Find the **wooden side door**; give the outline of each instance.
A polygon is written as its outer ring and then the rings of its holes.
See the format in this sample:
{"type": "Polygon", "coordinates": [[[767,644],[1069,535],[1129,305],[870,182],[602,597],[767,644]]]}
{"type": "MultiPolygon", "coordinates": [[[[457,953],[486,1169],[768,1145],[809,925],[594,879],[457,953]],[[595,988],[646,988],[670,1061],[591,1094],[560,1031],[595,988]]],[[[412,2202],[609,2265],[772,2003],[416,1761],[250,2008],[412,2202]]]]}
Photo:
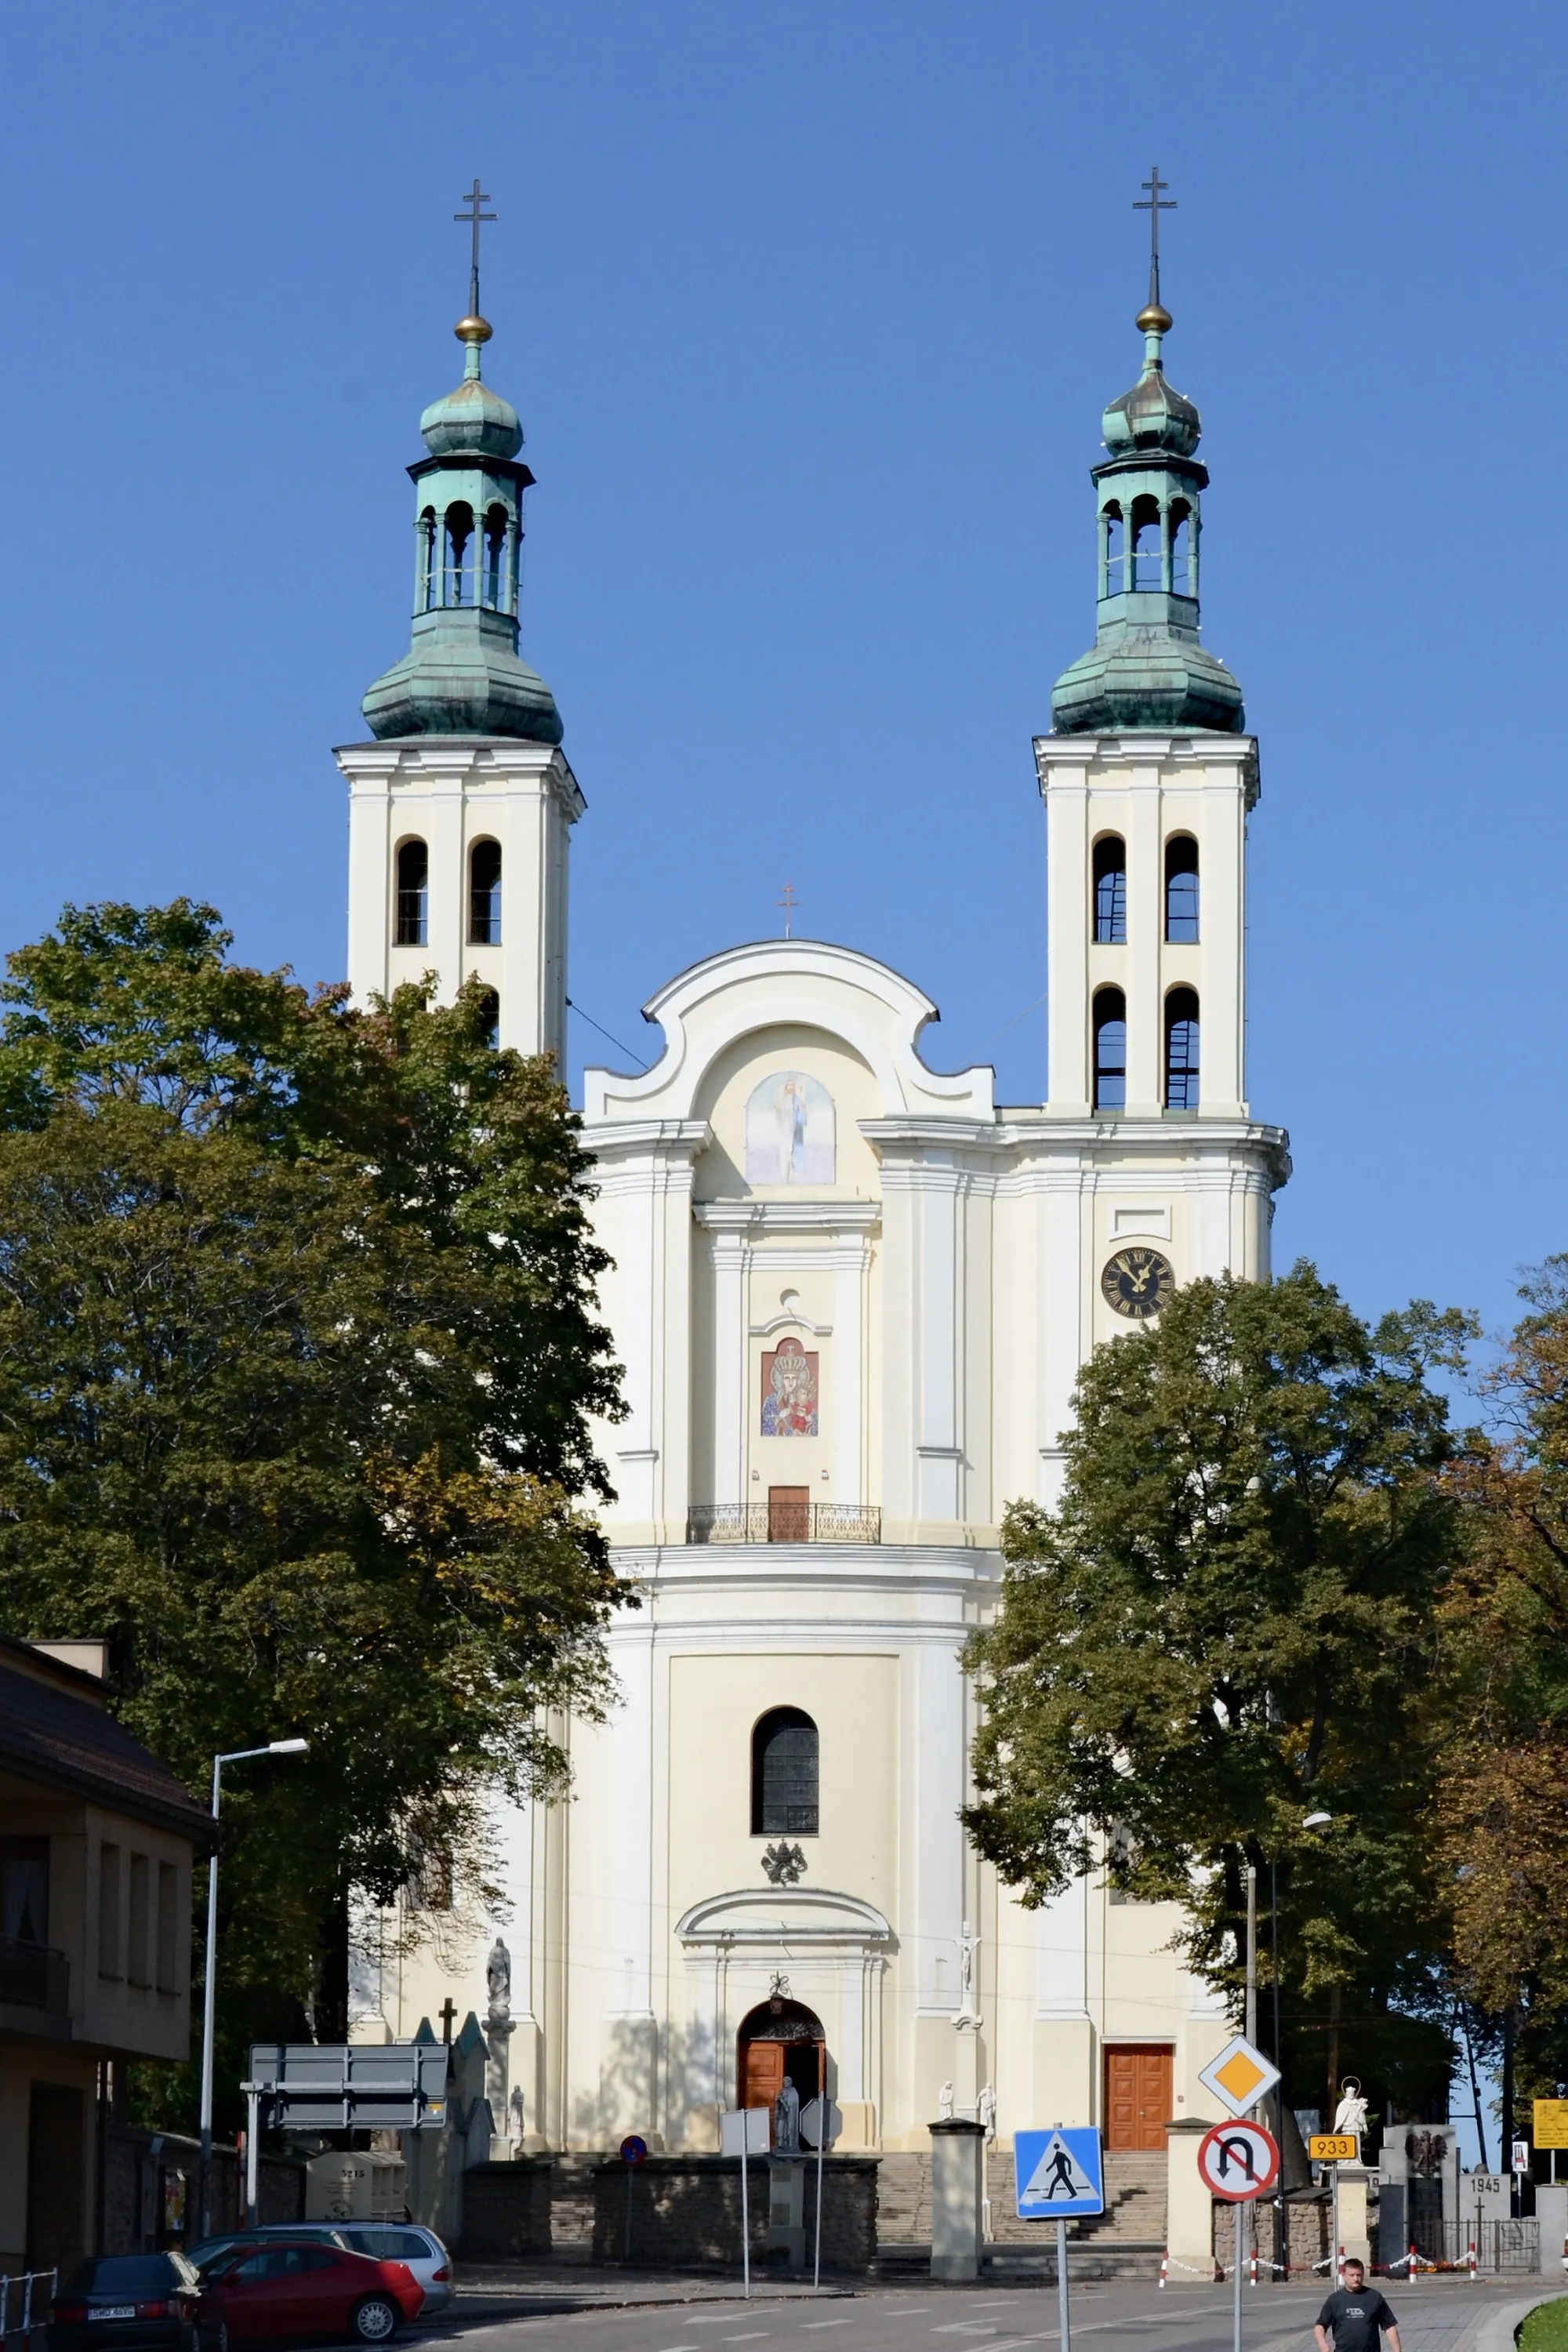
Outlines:
{"type": "Polygon", "coordinates": [[[770,1486],[768,1490],[768,1542],[804,1543],[809,1539],[809,1517],[810,1487],[804,1486],[770,1486]]]}
{"type": "Polygon", "coordinates": [[[778,2042],[752,2041],[742,2045],[742,2089],[741,2104],[746,2107],[765,2106],[771,2112],[782,2088],[785,2072],[784,2045],[778,2042]]]}
{"type": "Polygon", "coordinates": [[[1173,2091],[1173,2051],[1168,2044],[1120,2044],[1106,2049],[1104,2112],[1107,2147],[1116,2151],[1163,2152],[1166,2145],[1165,2125],[1171,2119],[1173,2091]]]}

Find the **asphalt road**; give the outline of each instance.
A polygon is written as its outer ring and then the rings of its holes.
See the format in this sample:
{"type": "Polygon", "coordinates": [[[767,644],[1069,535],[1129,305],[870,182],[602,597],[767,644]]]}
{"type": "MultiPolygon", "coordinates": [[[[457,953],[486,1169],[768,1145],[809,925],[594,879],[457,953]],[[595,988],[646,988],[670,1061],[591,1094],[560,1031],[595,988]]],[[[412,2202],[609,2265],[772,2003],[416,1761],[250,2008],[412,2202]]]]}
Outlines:
{"type": "MultiPolygon", "coordinates": [[[[984,2286],[973,2289],[869,2289],[826,2297],[755,2295],[751,2302],[663,2303],[655,2307],[524,2317],[456,2317],[441,2327],[442,2338],[478,2352],[723,2352],[742,2345],[763,2352],[1012,2352],[1058,2341],[1054,2288],[984,2286]]],[[[1232,2306],[1229,2290],[1114,2282],[1073,2288],[1071,2336],[1097,2352],[1138,2352],[1153,2343],[1176,2352],[1231,2352],[1232,2306]]],[[[1510,2278],[1493,2286],[1459,2281],[1430,2282],[1390,2293],[1405,2352],[1466,2352],[1485,2313],[1530,2294],[1531,2280],[1510,2278]]],[[[1248,2289],[1244,2297],[1243,2352],[1313,2352],[1311,2326],[1326,2290],[1321,2284],[1248,2289]]]]}

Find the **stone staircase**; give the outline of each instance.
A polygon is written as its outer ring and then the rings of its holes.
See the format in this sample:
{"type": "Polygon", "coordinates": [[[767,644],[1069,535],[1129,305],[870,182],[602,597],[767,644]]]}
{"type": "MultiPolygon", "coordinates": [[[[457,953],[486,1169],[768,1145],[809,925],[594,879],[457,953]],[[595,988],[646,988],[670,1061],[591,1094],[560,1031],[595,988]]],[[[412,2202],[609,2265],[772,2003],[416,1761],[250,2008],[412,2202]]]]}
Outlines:
{"type": "MultiPolygon", "coordinates": [[[[1163,2153],[1105,2152],[1106,2210],[1101,2216],[1081,2218],[1069,2223],[1070,2269],[1074,2278],[1156,2277],[1166,2238],[1166,2158],[1163,2153]]],[[[929,2263],[931,2238],[931,2162],[928,2154],[886,2154],[879,2162],[876,2274],[890,2275],[924,2269],[929,2263]]],[[[986,2192],[990,2209],[991,2241],[986,2249],[986,2269],[994,2274],[1055,2278],[1055,2231],[1047,2224],[1018,2220],[1011,2144],[997,2140],[986,2152],[986,2192]]]]}

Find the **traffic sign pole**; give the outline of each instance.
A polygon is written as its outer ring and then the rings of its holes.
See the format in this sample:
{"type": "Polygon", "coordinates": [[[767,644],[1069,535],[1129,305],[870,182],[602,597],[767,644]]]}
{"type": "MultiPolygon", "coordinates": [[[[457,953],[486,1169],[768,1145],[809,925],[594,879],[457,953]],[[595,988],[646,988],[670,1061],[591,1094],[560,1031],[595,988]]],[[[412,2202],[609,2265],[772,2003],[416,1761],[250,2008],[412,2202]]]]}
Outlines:
{"type": "Polygon", "coordinates": [[[1070,2325],[1067,2226],[1065,2218],[1058,2217],[1057,2223],[1057,2252],[1058,2295],[1059,2334],[1061,2352],[1070,2352],[1070,2325]]]}

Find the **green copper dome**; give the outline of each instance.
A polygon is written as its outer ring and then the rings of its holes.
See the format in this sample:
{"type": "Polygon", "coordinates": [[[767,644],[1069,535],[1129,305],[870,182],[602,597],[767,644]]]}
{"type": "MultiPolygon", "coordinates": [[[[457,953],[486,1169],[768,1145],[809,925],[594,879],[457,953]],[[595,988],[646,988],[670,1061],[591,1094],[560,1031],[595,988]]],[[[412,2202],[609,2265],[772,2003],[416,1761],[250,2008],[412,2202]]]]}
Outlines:
{"type": "Polygon", "coordinates": [[[1163,341],[1173,321],[1159,301],[1157,263],[1152,274],[1150,300],[1136,321],[1145,339],[1144,364],[1138,383],[1107,407],[1101,424],[1107,458],[1090,470],[1097,490],[1098,583],[1096,644],[1058,679],[1052,697],[1052,726],[1057,733],[1192,730],[1240,733],[1246,725],[1240,687],[1200,641],[1198,585],[1201,491],[1208,485],[1207,470],[1195,456],[1202,425],[1196,406],[1167,383],[1163,370],[1163,341]]]}
{"type": "Polygon", "coordinates": [[[480,380],[480,349],[492,332],[473,304],[455,331],[467,348],[464,379],[458,388],[426,409],[419,425],[428,455],[408,469],[416,489],[416,569],[409,651],[369,688],[361,708],[374,737],[384,740],[433,735],[500,736],[555,745],[562,740],[562,723],[548,686],[519,656],[518,600],[523,491],[535,478],[518,457],[523,437],[516,409],[480,380]]]}

